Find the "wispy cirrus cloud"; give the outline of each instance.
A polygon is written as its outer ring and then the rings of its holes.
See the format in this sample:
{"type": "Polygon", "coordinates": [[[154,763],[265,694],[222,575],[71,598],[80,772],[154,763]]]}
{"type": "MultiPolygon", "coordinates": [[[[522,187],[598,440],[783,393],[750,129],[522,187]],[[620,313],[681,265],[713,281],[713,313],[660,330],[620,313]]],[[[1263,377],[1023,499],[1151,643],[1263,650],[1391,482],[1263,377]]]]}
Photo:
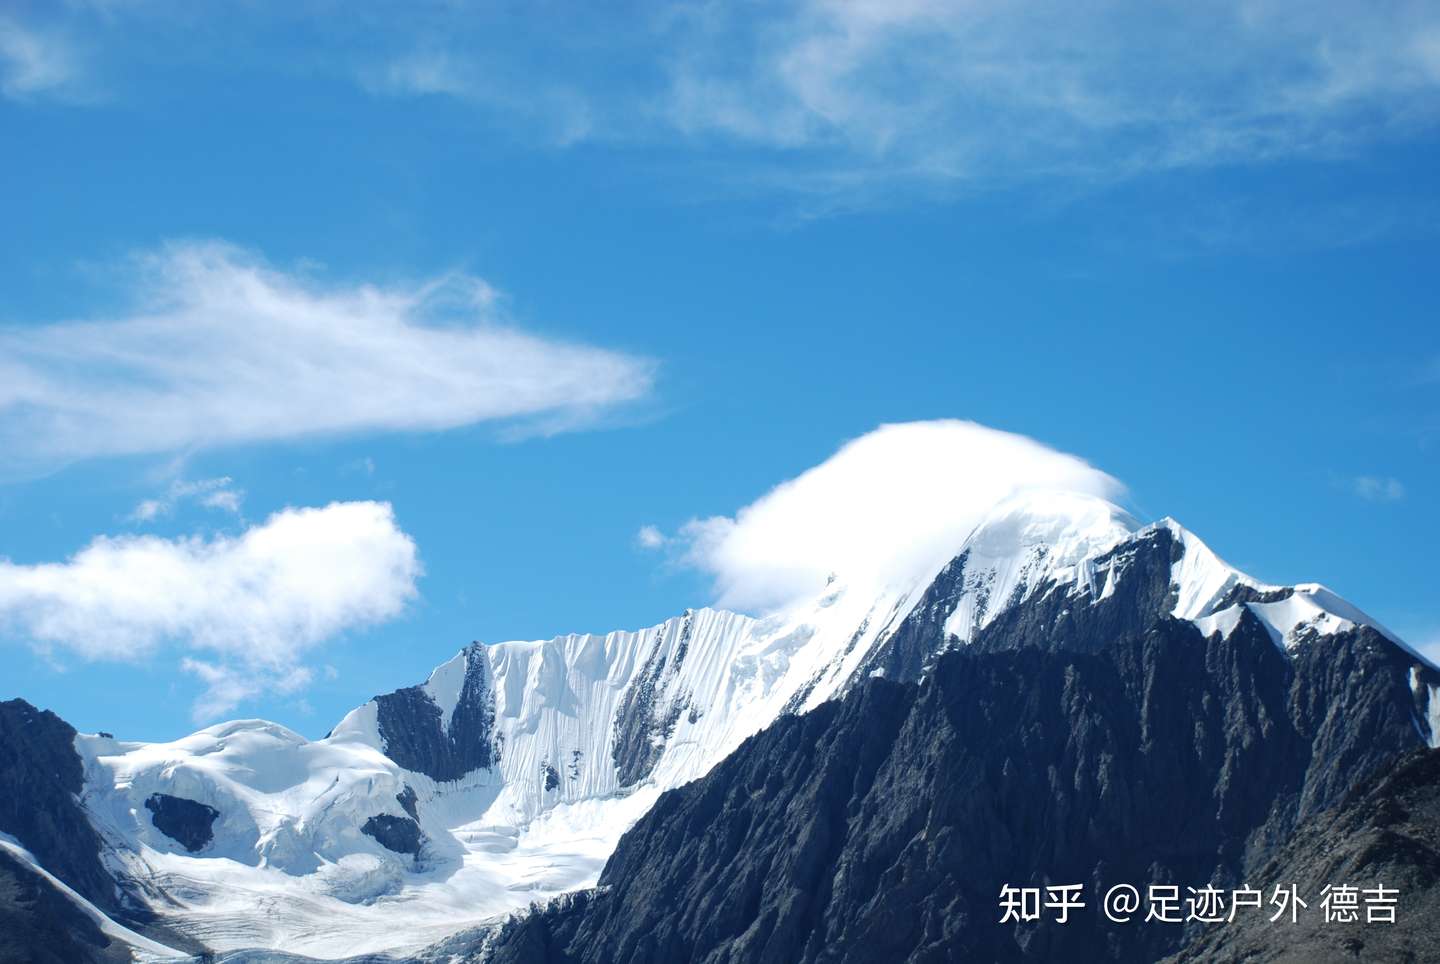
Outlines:
{"type": "Polygon", "coordinates": [[[0,16],[0,95],[16,101],[30,101],[48,97],[75,98],[80,92],[80,68],[73,50],[59,35],[31,26],[11,17],[0,16]]]}
{"type": "Polygon", "coordinates": [[[1440,11],[1430,4],[1341,0],[1300,5],[1280,0],[1243,0],[1206,4],[1111,0],[1087,5],[1037,0],[988,4],[965,0],[798,0],[766,5],[680,4],[628,20],[622,32],[581,20],[590,30],[567,56],[547,59],[544,77],[529,77],[515,51],[540,32],[462,4],[451,17],[417,20],[407,49],[363,69],[372,89],[394,93],[441,94],[554,122],[545,105],[562,106],[573,139],[677,143],[686,148],[736,147],[770,152],[771,175],[816,192],[854,191],[878,180],[916,179],[973,184],[1030,177],[1123,178],[1140,172],[1344,154],[1368,143],[1431,129],[1440,117],[1440,11]],[[612,65],[608,82],[597,82],[596,62],[612,65]],[[544,97],[526,97],[537,81],[544,97]]]}
{"type": "Polygon", "coordinates": [[[0,328],[0,446],[13,466],[46,465],[95,456],[154,453],[339,433],[438,430],[491,421],[557,431],[584,426],[619,405],[645,398],[653,384],[654,364],[645,358],[526,333],[505,322],[492,288],[472,276],[448,275],[408,285],[329,285],[269,266],[257,256],[220,242],[174,244],[135,259],[135,306],[102,319],[0,328]]]}
{"type": "Polygon", "coordinates": [[[1398,502],[1406,497],[1406,488],[1400,480],[1389,476],[1369,475],[1360,475],[1349,480],[1349,489],[1359,498],[1373,502],[1398,502]]]}
{"type": "MultiPolygon", "coordinates": [[[[66,18],[66,30],[103,35],[108,70],[141,59],[186,63],[196,44],[223,44],[237,70],[281,63],[296,81],[339,72],[378,96],[450,97],[498,119],[506,136],[555,144],[587,142],[661,147],[712,160],[722,176],[819,195],[856,195],[885,184],[923,182],[965,190],[1035,178],[1116,180],[1147,172],[1347,155],[1370,145],[1434,131],[1440,110],[1440,7],[1415,0],[1219,0],[1209,3],[1121,0],[1077,4],[1042,0],[783,0],[768,4],[714,4],[705,0],[629,7],[623,16],[591,4],[373,3],[336,18],[333,4],[312,0],[226,11],[222,30],[212,10],[161,1],[66,18]],[[320,24],[319,40],[300,57],[275,38],[320,24]]],[[[40,89],[65,74],[63,47],[37,47],[38,27],[15,26],[10,58],[13,87],[40,89]]]]}
{"type": "Polygon", "coordinates": [[[146,535],[100,537],[63,562],[18,564],[0,558],[0,625],[10,635],[54,656],[93,661],[135,661],[174,651],[182,668],[206,685],[195,704],[196,719],[212,719],[263,693],[297,693],[313,676],[303,660],[310,651],[346,631],[394,619],[415,595],[421,566],[414,541],[398,526],[389,503],[353,502],[281,511],[235,536],[163,538],[146,535]]]}
{"type": "Polygon", "coordinates": [[[194,501],[206,508],[238,514],[244,498],[244,491],[235,486],[229,476],[208,479],[192,480],[177,479],[172,481],[165,493],[159,496],[141,501],[130,514],[130,521],[147,522],[169,515],[181,504],[187,501],[194,501]]]}

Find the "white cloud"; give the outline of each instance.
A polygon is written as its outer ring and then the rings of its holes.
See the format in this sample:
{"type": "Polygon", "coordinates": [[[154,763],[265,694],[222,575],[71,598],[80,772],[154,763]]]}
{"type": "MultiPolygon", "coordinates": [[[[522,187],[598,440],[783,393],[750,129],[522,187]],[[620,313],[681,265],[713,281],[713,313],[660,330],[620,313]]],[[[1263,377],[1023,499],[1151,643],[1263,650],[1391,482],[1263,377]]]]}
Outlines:
{"type": "Polygon", "coordinates": [[[238,515],[245,492],[233,486],[233,481],[229,476],[195,481],[173,480],[164,496],[144,500],[137,505],[130,515],[131,521],[148,522],[170,514],[182,502],[192,499],[197,500],[202,506],[238,515]]]}
{"type": "Polygon", "coordinates": [[[0,94],[15,100],[28,100],[44,95],[65,95],[72,92],[77,79],[73,55],[69,48],[57,38],[40,32],[8,18],[0,18],[0,94]]]}
{"type": "MultiPolygon", "coordinates": [[[[1106,180],[1157,170],[1330,156],[1433,128],[1440,110],[1440,7],[1415,0],[1215,0],[1203,3],[1145,0],[1058,3],[1053,0],[780,0],[765,4],[672,3],[641,6],[619,19],[599,4],[520,5],[454,0],[441,4],[372,3],[339,24],[330,3],[300,0],[282,10],[264,3],[226,11],[222,30],[210,29],[214,12],[162,4],[127,5],[127,10],[77,8],[54,24],[91,39],[98,71],[136,65],[189,66],[201,45],[221,43],[228,62],[267,64],[279,60],[303,74],[338,70],[379,96],[450,97],[502,119],[497,133],[563,144],[589,141],[721,152],[713,169],[748,183],[776,184],[824,196],[863,194],[897,182],[939,183],[969,190],[1019,178],[1064,177],[1106,180]],[[297,23],[324,24],[307,63],[293,64],[294,51],[273,39],[297,23]]],[[[0,35],[10,91],[57,89],[76,59],[37,22],[0,35]]]]}
{"type": "Polygon", "coordinates": [[[1402,500],[1407,492],[1402,482],[1391,477],[1363,475],[1351,479],[1351,490],[1362,499],[1375,502],[1393,502],[1402,500]]]}
{"type": "Polygon", "coordinates": [[[1200,4],[1135,2],[978,4],[970,0],[810,0],[752,36],[751,56],[739,72],[728,55],[691,57],[676,71],[675,121],[777,146],[843,146],[860,156],[945,177],[997,177],[1018,165],[1024,173],[1100,173],[1257,160],[1298,153],[1327,153],[1409,121],[1434,122],[1435,109],[1418,107],[1414,99],[1440,88],[1433,38],[1440,36],[1440,11],[1420,4],[1331,2],[1297,6],[1276,0],[1200,4]]]}
{"type": "Polygon", "coordinates": [[[719,605],[763,610],[820,589],[832,573],[853,583],[901,585],[944,563],[989,510],[1006,498],[1028,490],[1059,490],[1116,499],[1125,491],[1120,482],[1076,457],[1060,453],[1026,437],[990,429],[971,422],[947,420],[886,425],[846,444],[825,462],[780,485],[732,516],[690,521],[680,535],[688,562],[713,574],[719,605]]]}
{"type": "Polygon", "coordinates": [[[415,595],[421,568],[414,542],[398,527],[388,503],[352,502],[281,511],[234,537],[164,539],[147,535],[98,538],[64,562],[27,565],[0,560],[0,625],[39,648],[89,661],[143,659],[171,647],[183,653],[182,669],[198,677],[208,687],[196,704],[197,717],[210,718],[264,692],[292,693],[309,682],[311,671],[302,664],[305,653],[343,632],[394,618],[415,595]]]}
{"type": "Polygon", "coordinates": [[[636,543],[641,549],[654,550],[662,548],[667,542],[666,538],[659,528],[653,525],[648,524],[641,526],[636,535],[636,543]]]}
{"type": "Polygon", "coordinates": [[[469,98],[478,88],[466,67],[449,54],[443,52],[435,53],[416,52],[395,59],[364,79],[374,91],[420,95],[435,94],[469,98]]]}
{"type": "Polygon", "coordinates": [[[482,53],[472,50],[454,54],[433,43],[426,43],[422,49],[400,54],[377,68],[367,65],[359,71],[360,84],[372,93],[405,96],[446,96],[522,118],[542,132],[545,141],[558,146],[566,146],[601,135],[594,125],[604,108],[595,102],[588,83],[569,84],[563,72],[533,71],[534,61],[525,66],[501,66],[507,55],[494,56],[494,47],[482,53]]]}
{"type": "MultiPolygon", "coordinates": [[[[1110,179],[1153,170],[1341,154],[1367,143],[1431,128],[1440,114],[1440,7],[1403,0],[1326,0],[1301,6],[1284,0],[1231,0],[1203,4],[1118,0],[1066,5],[1046,0],[983,4],[970,0],[795,0],[762,5],[672,4],[608,32],[578,14],[546,31],[467,4],[417,22],[386,67],[363,71],[372,90],[448,95],[570,131],[570,139],[680,142],[689,147],[738,146],[773,151],[767,176],[819,193],[853,192],[873,183],[899,179],[970,183],[1054,175],[1110,179]]],[[[735,156],[726,169],[754,169],[755,156],[735,156]]]]}
{"type": "Polygon", "coordinates": [[[614,406],[646,397],[653,383],[653,365],[643,358],[526,334],[502,322],[494,291],[477,278],[449,276],[410,286],[330,286],[270,268],[252,255],[220,243],[186,243],[138,259],[140,308],[109,319],[0,329],[0,446],[11,459],[46,464],[90,456],[161,452],[301,436],[365,431],[445,429],[490,420],[520,420],[555,431],[581,426],[614,406]]]}
{"type": "Polygon", "coordinates": [[[374,476],[376,469],[376,464],[371,456],[366,456],[361,458],[353,460],[345,464],[341,470],[343,474],[362,474],[368,476],[374,476]]]}
{"type": "Polygon", "coordinates": [[[241,503],[243,499],[243,492],[237,489],[221,488],[204,494],[200,500],[202,505],[206,507],[235,514],[239,513],[241,503]]]}

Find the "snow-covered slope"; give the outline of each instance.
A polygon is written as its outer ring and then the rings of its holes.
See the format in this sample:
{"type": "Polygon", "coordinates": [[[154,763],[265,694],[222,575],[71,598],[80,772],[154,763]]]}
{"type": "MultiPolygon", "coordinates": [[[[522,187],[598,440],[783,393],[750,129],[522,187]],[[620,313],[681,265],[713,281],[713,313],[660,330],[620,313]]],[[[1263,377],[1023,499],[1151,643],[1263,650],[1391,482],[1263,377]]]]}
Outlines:
{"type": "MultiPolygon", "coordinates": [[[[1280,647],[1291,650],[1371,619],[1320,586],[1272,587],[1240,574],[1170,519],[1143,528],[1116,506],[1084,495],[1033,494],[1001,504],[955,551],[953,588],[937,594],[941,567],[908,584],[851,584],[838,577],[819,593],[760,619],[712,609],[695,609],[644,630],[467,647],[418,685],[376,698],[348,714],[326,739],[311,742],[276,724],[245,720],[212,727],[170,744],[139,744],[82,735],[76,742],[88,768],[85,801],[121,872],[142,884],[157,914],[218,950],[262,945],[322,957],[414,948],[547,896],[593,883],[619,837],[664,791],[699,776],[782,713],[809,710],[876,670],[875,658],[907,624],[941,628],[918,634],[933,653],[967,643],[1005,612],[1059,592],[1079,607],[1107,599],[1144,544],[1163,532],[1173,540],[1169,615],[1194,622],[1204,634],[1232,632],[1246,608],[1263,621],[1280,647]],[[156,826],[165,799],[190,822],[171,833],[156,826]]],[[[1436,728],[1437,696],[1420,717],[1436,728]]]]}

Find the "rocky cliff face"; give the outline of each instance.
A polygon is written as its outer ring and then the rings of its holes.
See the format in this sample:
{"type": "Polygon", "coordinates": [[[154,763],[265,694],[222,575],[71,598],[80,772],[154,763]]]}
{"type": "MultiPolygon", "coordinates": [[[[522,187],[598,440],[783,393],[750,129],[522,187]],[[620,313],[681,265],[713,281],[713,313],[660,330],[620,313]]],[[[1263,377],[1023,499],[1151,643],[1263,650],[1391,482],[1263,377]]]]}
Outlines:
{"type": "Polygon", "coordinates": [[[40,875],[21,862],[0,851],[0,961],[33,964],[118,964],[132,960],[127,949],[106,937],[94,922],[40,875]]]}
{"type": "MultiPolygon", "coordinates": [[[[1243,880],[1371,770],[1440,734],[1440,675],[1368,617],[1319,586],[1266,587],[1229,567],[1172,521],[1142,527],[1108,502],[1079,496],[1034,494],[997,506],[945,563],[899,582],[836,580],[763,619],[698,608],[646,629],[469,646],[416,685],[365,702],[318,742],[265,720],[229,721],[165,744],[135,743],[23,723],[5,787],[21,798],[36,784],[64,820],[77,764],[45,756],[65,745],[84,773],[81,810],[110,846],[105,859],[158,917],[219,952],[315,955],[408,954],[549,896],[582,893],[501,935],[502,960],[763,960],[1099,957],[1149,960],[1195,938],[1182,926],[1112,928],[1093,914],[1094,888],[1104,882],[1222,885],[1243,880]],[[1083,884],[1093,905],[1067,925],[998,926],[998,891],[1002,885],[1083,884]]],[[[83,880],[83,848],[68,856],[59,826],[24,830],[53,847],[48,859],[83,880]]],[[[448,960],[465,938],[434,952],[448,960]]]]}
{"type": "Polygon", "coordinates": [[[438,782],[457,780],[477,770],[490,768],[498,761],[500,749],[495,737],[495,697],[487,661],[479,644],[473,644],[463,652],[463,672],[458,693],[447,715],[423,686],[409,687],[375,698],[378,731],[387,756],[402,768],[427,775],[438,782]]]}
{"type": "Polygon", "coordinates": [[[1432,960],[1440,947],[1440,750],[1418,750],[1373,775],[1335,807],[1300,827],[1293,839],[1247,882],[1268,894],[1274,887],[1294,885],[1309,904],[1295,924],[1285,929],[1280,941],[1267,916],[1246,916],[1233,926],[1207,930],[1172,959],[1174,964],[1219,964],[1236,960],[1264,964],[1333,964],[1358,961],[1392,964],[1432,960]],[[1354,921],[1326,920],[1322,899],[1324,887],[1345,884],[1360,889],[1361,906],[1354,921]],[[1370,902],[1382,886],[1391,890],[1396,907],[1393,923],[1379,914],[1371,921],[1370,902]]]}
{"type": "Polygon", "coordinates": [[[924,677],[918,685],[860,676],[848,697],[799,717],[783,717],[693,784],[668,792],[619,844],[596,891],[513,924],[499,937],[489,959],[500,962],[735,961],[1154,960],[1204,935],[1196,924],[1111,924],[1095,902],[1113,884],[1234,887],[1252,878],[1303,823],[1341,800],[1369,773],[1432,739],[1425,718],[1436,673],[1378,631],[1364,624],[1279,637],[1263,606],[1282,602],[1245,585],[1220,586],[1207,608],[1231,615],[1206,635],[1203,612],[1181,620],[1173,569],[1186,550],[1173,531],[1161,526],[1098,560],[1093,588],[1039,584],[958,645],[942,627],[966,589],[966,558],[952,564],[868,664],[870,675],[924,677]],[[1081,883],[1087,905],[1067,922],[1000,923],[1000,888],[1081,883]]]}
{"type": "Polygon", "coordinates": [[[74,745],[76,730],[57,716],[18,699],[0,702],[0,809],[0,831],[15,838],[38,859],[45,868],[98,906],[112,909],[116,904],[115,884],[101,864],[102,842],[76,800],[83,788],[84,768],[74,745]]]}
{"type": "Polygon", "coordinates": [[[76,731],[57,716],[18,699],[0,703],[0,832],[11,840],[0,840],[0,961],[49,962],[129,962],[136,946],[171,954],[170,946],[186,946],[185,940],[161,927],[119,887],[101,858],[107,849],[80,800],[84,779],[84,764],[75,746],[76,731]],[[171,945],[156,945],[140,932],[171,945]]]}
{"type": "Polygon", "coordinates": [[[620,787],[631,786],[649,775],[658,761],[682,714],[692,710],[688,693],[681,686],[678,692],[667,692],[674,686],[668,686],[680,673],[687,655],[693,626],[694,613],[687,611],[682,620],[679,639],[673,650],[657,647],[650,654],[635,680],[631,684],[615,718],[612,757],[620,787]]]}

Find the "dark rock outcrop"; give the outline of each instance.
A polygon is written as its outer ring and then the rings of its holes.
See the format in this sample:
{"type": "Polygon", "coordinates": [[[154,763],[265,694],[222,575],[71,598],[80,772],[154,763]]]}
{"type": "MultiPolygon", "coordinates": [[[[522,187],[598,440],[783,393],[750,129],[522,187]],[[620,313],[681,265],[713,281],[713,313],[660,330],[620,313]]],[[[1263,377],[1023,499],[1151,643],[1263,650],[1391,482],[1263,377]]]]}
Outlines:
{"type": "Polygon", "coordinates": [[[396,797],[397,801],[403,810],[409,815],[412,820],[418,821],[418,800],[415,792],[410,786],[404,785],[402,790],[396,797]]]}
{"type": "Polygon", "coordinates": [[[399,765],[442,782],[455,780],[477,770],[491,767],[499,760],[499,748],[495,741],[495,699],[487,662],[476,642],[465,650],[466,671],[460,694],[447,726],[442,727],[443,713],[421,686],[408,687],[376,698],[378,728],[387,755],[399,765]]]}
{"type": "Polygon", "coordinates": [[[0,850],[0,961],[33,964],[118,964],[132,960],[128,948],[108,938],[90,917],[48,881],[21,862],[0,850]]]}
{"type": "Polygon", "coordinates": [[[150,812],[153,825],[164,834],[179,843],[192,853],[202,850],[213,839],[213,824],[220,814],[215,808],[189,799],[157,793],[147,798],[144,805],[150,812]]]}
{"type": "Polygon", "coordinates": [[[360,830],[391,851],[418,857],[425,837],[418,824],[414,819],[383,814],[370,817],[360,830]]]}
{"type": "Polygon", "coordinates": [[[1246,884],[1269,895],[1276,886],[1294,886],[1308,905],[1295,924],[1271,924],[1267,914],[1237,914],[1236,924],[1208,929],[1173,958],[1174,964],[1217,964],[1243,961],[1258,964],[1327,964],[1358,961],[1400,964],[1433,960],[1440,955],[1440,750],[1417,750],[1392,767],[1386,767],[1353,791],[1336,807],[1302,825],[1289,843],[1246,884]],[[1321,894],[1326,887],[1349,885],[1360,889],[1355,921],[1326,920],[1321,894]],[[1394,899],[1394,922],[1387,922],[1382,907],[1374,898],[1394,899]],[[1377,891],[1380,886],[1394,891],[1391,895],[1377,891]]]}
{"type": "Polygon", "coordinates": [[[630,786],[646,778],[657,763],[681,715],[690,708],[688,693],[668,694],[669,680],[679,671],[687,655],[692,626],[693,614],[687,611],[681,624],[679,638],[673,652],[662,642],[656,645],[627,692],[615,719],[612,755],[621,788],[630,786]]]}
{"type": "Polygon", "coordinates": [[[930,671],[918,686],[867,678],[845,698],[800,717],[782,717],[698,781],[667,793],[621,841],[593,894],[511,924],[497,939],[492,960],[506,962],[1097,960],[1156,960],[1196,935],[1179,924],[1110,924],[1095,902],[1113,884],[1238,887],[1289,838],[1296,825],[1343,798],[1367,773],[1420,742],[1407,680],[1415,659],[1368,627],[1313,640],[1288,658],[1248,610],[1228,636],[1203,637],[1193,624],[1168,618],[1170,545],[1163,534],[1139,549],[1154,559],[1130,560],[1124,580],[1090,611],[1044,592],[995,623],[966,650],[930,659],[930,671]],[[1000,923],[999,893],[1004,886],[1082,885],[1085,904],[1068,922],[1000,923]]]}
{"type": "Polygon", "coordinates": [[[49,872],[101,908],[113,909],[118,901],[115,884],[100,862],[101,841],[76,800],[83,789],[83,764],[73,745],[77,731],[59,717],[18,699],[0,702],[0,789],[0,831],[14,836],[49,872]]]}

